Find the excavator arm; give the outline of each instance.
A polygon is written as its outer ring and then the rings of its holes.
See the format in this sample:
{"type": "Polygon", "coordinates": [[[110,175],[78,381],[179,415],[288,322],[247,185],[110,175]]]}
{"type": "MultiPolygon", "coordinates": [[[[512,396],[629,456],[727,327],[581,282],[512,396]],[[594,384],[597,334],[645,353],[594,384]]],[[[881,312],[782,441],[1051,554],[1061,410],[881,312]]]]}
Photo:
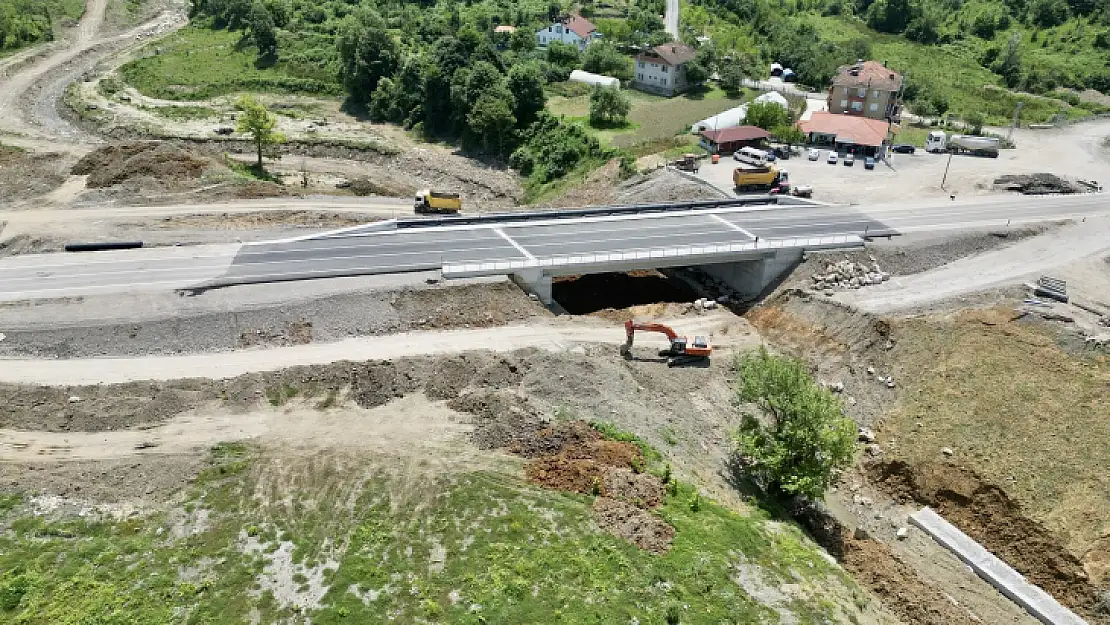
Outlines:
{"type": "Polygon", "coordinates": [[[668,339],[670,344],[668,349],[659,353],[668,357],[668,365],[673,366],[706,359],[712,353],[712,348],[705,337],[696,337],[691,341],[685,337],[681,337],[672,329],[666,325],[655,323],[646,323],[638,324],[631,320],[625,322],[626,334],[626,341],[620,351],[623,357],[630,357],[636,331],[654,332],[664,334],[668,339]]]}

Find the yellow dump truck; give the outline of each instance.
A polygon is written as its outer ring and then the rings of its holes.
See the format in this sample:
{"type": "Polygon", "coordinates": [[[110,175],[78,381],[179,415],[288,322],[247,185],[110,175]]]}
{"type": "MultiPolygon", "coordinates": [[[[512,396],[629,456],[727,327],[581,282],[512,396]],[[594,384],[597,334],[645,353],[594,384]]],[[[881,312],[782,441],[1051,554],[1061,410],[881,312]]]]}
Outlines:
{"type": "Polygon", "coordinates": [[[734,168],[733,179],[736,191],[740,192],[756,190],[771,190],[777,187],[783,189],[788,183],[788,173],[784,170],[780,170],[774,166],[747,166],[734,168]]]}
{"type": "Polygon", "coordinates": [[[414,208],[416,213],[439,213],[456,214],[460,212],[462,204],[461,196],[457,193],[437,192],[426,189],[420,191],[416,194],[414,208]]]}

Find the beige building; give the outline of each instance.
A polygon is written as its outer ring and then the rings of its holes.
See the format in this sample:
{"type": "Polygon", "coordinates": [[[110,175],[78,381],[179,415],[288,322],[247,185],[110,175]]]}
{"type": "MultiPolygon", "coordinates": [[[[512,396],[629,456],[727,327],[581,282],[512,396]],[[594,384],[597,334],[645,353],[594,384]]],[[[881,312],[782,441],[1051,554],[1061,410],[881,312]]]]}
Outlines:
{"type": "Polygon", "coordinates": [[[899,121],[902,103],[897,99],[903,81],[901,76],[881,63],[874,61],[861,62],[855,64],[841,67],[828,93],[828,111],[832,113],[864,116],[873,119],[899,121]]]}
{"type": "Polygon", "coordinates": [[[680,43],[667,43],[645,51],[635,57],[633,88],[643,91],[665,95],[671,95],[686,90],[690,85],[685,76],[685,64],[693,60],[696,54],[693,48],[680,43]]]}

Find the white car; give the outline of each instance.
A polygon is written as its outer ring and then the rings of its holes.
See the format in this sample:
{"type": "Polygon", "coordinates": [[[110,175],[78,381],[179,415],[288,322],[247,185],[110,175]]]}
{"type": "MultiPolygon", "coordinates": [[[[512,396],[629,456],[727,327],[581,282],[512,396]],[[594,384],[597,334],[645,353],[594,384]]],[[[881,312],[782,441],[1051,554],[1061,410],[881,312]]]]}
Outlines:
{"type": "Polygon", "coordinates": [[[834,151],[830,151],[827,159],[827,163],[835,165],[838,161],[838,154],[834,151]]]}
{"type": "Polygon", "coordinates": [[[818,149],[810,148],[808,151],[808,160],[815,161],[819,160],[820,156],[820,152],[818,149]]]}

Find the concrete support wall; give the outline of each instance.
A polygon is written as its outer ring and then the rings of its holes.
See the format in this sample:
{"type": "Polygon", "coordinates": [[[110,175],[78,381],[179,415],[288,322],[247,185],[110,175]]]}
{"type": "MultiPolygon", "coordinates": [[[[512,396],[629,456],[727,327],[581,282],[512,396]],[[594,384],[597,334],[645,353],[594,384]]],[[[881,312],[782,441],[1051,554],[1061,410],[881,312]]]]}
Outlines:
{"type": "Polygon", "coordinates": [[[553,305],[552,284],[552,277],[540,269],[527,269],[511,275],[514,282],[522,288],[536,295],[544,305],[553,305]]]}
{"type": "Polygon", "coordinates": [[[801,260],[803,251],[799,248],[771,252],[759,259],[726,263],[703,265],[698,268],[707,274],[726,283],[746,298],[756,298],[784,274],[794,268],[801,260]]]}

